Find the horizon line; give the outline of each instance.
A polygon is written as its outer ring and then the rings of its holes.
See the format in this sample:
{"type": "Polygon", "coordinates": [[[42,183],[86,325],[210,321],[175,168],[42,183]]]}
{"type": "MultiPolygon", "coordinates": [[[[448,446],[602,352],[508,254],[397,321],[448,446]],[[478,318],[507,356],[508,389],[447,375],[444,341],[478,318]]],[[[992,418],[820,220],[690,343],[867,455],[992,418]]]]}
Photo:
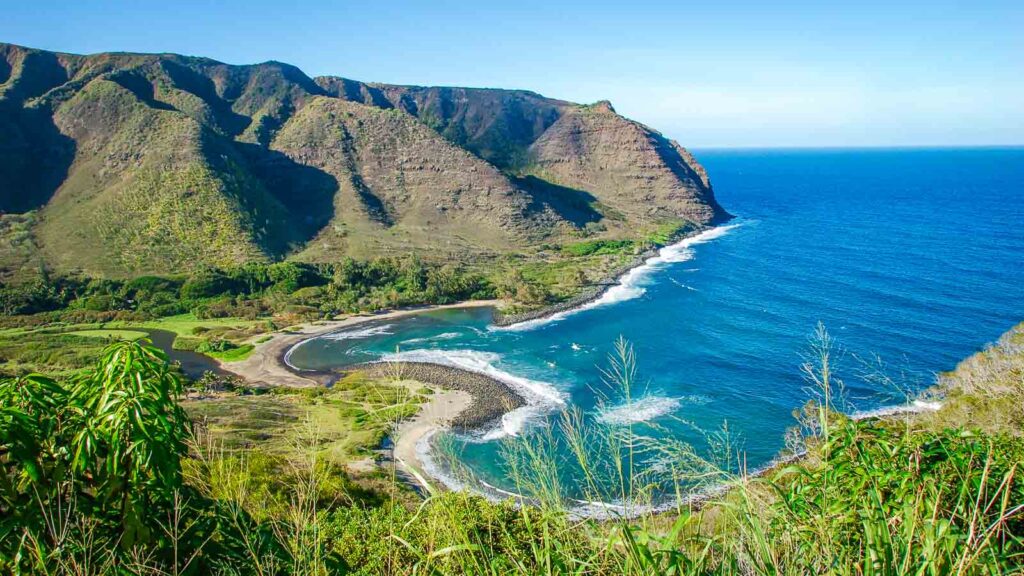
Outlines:
{"type": "Polygon", "coordinates": [[[980,149],[1009,149],[1024,148],[1024,143],[1017,143],[1013,144],[864,144],[846,145],[842,144],[774,145],[698,145],[688,144],[683,147],[692,150],[927,150],[980,149]]]}

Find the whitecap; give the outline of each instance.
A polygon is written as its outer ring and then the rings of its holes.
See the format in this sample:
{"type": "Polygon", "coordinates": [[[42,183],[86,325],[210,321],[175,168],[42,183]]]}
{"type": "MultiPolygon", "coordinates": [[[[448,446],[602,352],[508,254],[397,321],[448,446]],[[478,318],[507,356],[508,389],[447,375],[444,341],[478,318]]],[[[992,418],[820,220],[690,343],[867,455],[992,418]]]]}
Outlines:
{"type": "Polygon", "coordinates": [[[461,335],[456,332],[447,332],[428,337],[414,338],[405,340],[400,344],[414,344],[423,343],[440,340],[448,340],[457,338],[461,335]]]}
{"type": "Polygon", "coordinates": [[[671,281],[678,286],[682,288],[687,289],[691,291],[698,291],[698,289],[691,286],[678,281],[674,278],[670,278],[671,281]]]}
{"type": "Polygon", "coordinates": [[[347,340],[363,339],[379,335],[389,335],[393,333],[388,330],[392,327],[391,323],[378,326],[374,326],[360,329],[328,333],[318,337],[319,339],[340,341],[347,340]]]}
{"type": "Polygon", "coordinates": [[[679,397],[680,402],[684,404],[695,405],[703,405],[708,404],[712,399],[708,396],[700,394],[695,394],[679,397]]]}
{"type": "Polygon", "coordinates": [[[631,269],[619,278],[617,284],[607,289],[597,298],[573,309],[561,311],[544,317],[512,324],[508,326],[492,326],[488,329],[517,331],[528,330],[559,321],[579,312],[637,298],[645,294],[646,290],[644,286],[647,276],[666,264],[684,262],[692,259],[694,254],[691,247],[708,242],[721,237],[742,224],[736,223],[712,228],[674,244],[661,248],[658,254],[648,259],[642,264],[631,269]]]}
{"type": "Polygon", "coordinates": [[[599,410],[597,418],[600,422],[613,425],[624,425],[649,421],[670,413],[678,409],[682,402],[680,398],[676,398],[652,395],[643,397],[628,403],[612,407],[605,407],[599,410]]]}
{"type": "Polygon", "coordinates": [[[930,412],[939,410],[942,406],[942,402],[937,402],[921,400],[916,400],[910,403],[901,405],[886,406],[871,410],[857,411],[853,412],[850,417],[856,420],[891,416],[901,414],[930,412]]]}

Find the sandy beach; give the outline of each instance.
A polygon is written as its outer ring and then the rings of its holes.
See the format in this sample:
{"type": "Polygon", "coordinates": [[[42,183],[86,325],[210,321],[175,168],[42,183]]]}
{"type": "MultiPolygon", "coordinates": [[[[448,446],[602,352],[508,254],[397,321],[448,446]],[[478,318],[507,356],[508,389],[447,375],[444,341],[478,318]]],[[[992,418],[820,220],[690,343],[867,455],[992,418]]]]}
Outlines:
{"type": "MultiPolygon", "coordinates": [[[[495,410],[507,410],[517,404],[514,400],[495,392],[495,386],[482,376],[466,373],[464,378],[453,378],[454,369],[437,366],[422,366],[408,374],[410,378],[432,386],[435,391],[416,416],[401,423],[395,432],[393,454],[395,461],[421,485],[429,490],[438,485],[429,483],[417,453],[417,445],[423,437],[435,431],[455,425],[466,426],[477,424],[495,416],[495,410]],[[495,399],[500,399],[502,404],[495,404],[495,399]]],[[[326,373],[295,371],[284,362],[284,356],[291,347],[307,339],[372,320],[391,319],[432,310],[497,306],[501,301],[491,300],[478,300],[449,305],[426,306],[396,310],[382,313],[353,316],[339,320],[310,323],[284,333],[275,333],[270,341],[257,345],[252,354],[241,362],[221,363],[222,368],[254,384],[273,386],[308,387],[329,384],[334,375],[326,373]]]]}
{"type": "Polygon", "coordinates": [[[454,418],[469,407],[473,401],[473,397],[467,392],[460,390],[447,390],[438,388],[416,416],[401,423],[396,431],[393,452],[393,459],[422,486],[430,493],[442,484],[429,482],[429,475],[424,470],[416,448],[423,438],[434,431],[450,427],[454,418]]]}
{"type": "Polygon", "coordinates": [[[287,332],[274,333],[272,339],[262,344],[256,344],[255,349],[249,357],[239,362],[221,363],[222,368],[252,383],[273,386],[305,387],[328,384],[329,375],[314,372],[300,373],[290,368],[283,361],[284,356],[290,348],[302,341],[347,327],[374,320],[390,319],[433,310],[495,306],[499,304],[499,300],[475,300],[456,304],[413,307],[374,314],[354,315],[340,320],[322,321],[302,325],[287,332]]]}

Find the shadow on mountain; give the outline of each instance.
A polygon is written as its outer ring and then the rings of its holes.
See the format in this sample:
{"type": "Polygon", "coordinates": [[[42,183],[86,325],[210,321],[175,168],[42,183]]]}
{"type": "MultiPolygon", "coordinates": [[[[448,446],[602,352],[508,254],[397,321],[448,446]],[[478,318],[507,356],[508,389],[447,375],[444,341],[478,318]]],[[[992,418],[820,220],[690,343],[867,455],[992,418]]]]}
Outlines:
{"type": "Polygon", "coordinates": [[[701,176],[694,171],[686,160],[682,157],[677,149],[670,140],[657,133],[652,133],[655,143],[657,152],[665,161],[666,166],[670,168],[677,178],[683,181],[701,182],[701,176]]]}
{"type": "MultiPolygon", "coordinates": [[[[235,137],[242,133],[252,121],[249,117],[236,113],[227,101],[228,93],[223,98],[218,95],[215,85],[212,79],[199,73],[188,67],[173,61],[162,61],[161,65],[165,74],[170,78],[174,86],[199,98],[208,106],[213,113],[218,127],[227,135],[235,137]]],[[[236,90],[241,91],[240,87],[236,90]]]]}
{"type": "MultiPolygon", "coordinates": [[[[260,180],[266,189],[287,211],[293,220],[290,224],[296,227],[291,231],[293,241],[304,243],[313,238],[332,218],[334,211],[334,199],[339,184],[333,176],[317,168],[299,163],[283,153],[255,144],[235,141],[231,144],[243,153],[255,177],[260,180]]],[[[282,247],[277,247],[275,251],[280,251],[282,247]]]]}
{"type": "Polygon", "coordinates": [[[6,83],[10,77],[12,71],[12,67],[6,58],[0,57],[0,84],[6,83]]]}
{"type": "Polygon", "coordinates": [[[600,221],[603,216],[594,206],[598,199],[588,192],[555,184],[531,175],[513,179],[517,186],[529,193],[535,202],[530,208],[532,212],[541,210],[543,206],[549,207],[562,218],[570,222],[577,227],[583,227],[588,223],[600,221]]]}
{"type": "Polygon", "coordinates": [[[357,174],[353,174],[351,179],[352,183],[364,206],[370,219],[383,225],[389,227],[393,225],[394,221],[390,213],[381,198],[374,193],[365,183],[362,177],[357,174]]]}
{"type": "Polygon", "coordinates": [[[169,111],[176,111],[175,107],[165,102],[156,99],[155,94],[155,89],[152,83],[146,78],[136,74],[125,73],[113,75],[110,79],[129,91],[148,106],[155,109],[169,111]]]}
{"type": "Polygon", "coordinates": [[[75,156],[76,148],[74,141],[61,133],[54,123],[48,107],[26,109],[16,105],[0,102],[0,212],[22,213],[44,206],[54,194],[66,177],[75,156]]]}
{"type": "MultiPolygon", "coordinates": [[[[20,65],[9,65],[8,79],[4,80],[7,84],[4,97],[8,102],[21,103],[43,95],[52,89],[61,85],[68,81],[68,73],[55,54],[41,51],[30,50],[24,53],[24,58],[20,65]]],[[[4,52],[0,52],[2,58],[4,52]]]]}

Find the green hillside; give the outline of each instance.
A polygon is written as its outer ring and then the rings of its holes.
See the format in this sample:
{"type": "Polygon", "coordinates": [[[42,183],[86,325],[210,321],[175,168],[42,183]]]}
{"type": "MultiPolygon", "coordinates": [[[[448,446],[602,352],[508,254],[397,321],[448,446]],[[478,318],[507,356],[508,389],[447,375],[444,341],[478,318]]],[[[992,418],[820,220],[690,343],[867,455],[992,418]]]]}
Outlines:
{"type": "Polygon", "coordinates": [[[319,262],[413,253],[440,261],[473,261],[580,237],[633,238],[640,225],[688,221],[700,226],[725,218],[697,161],[659,134],[600,106],[598,121],[589,121],[595,109],[522,91],[373,85],[332,77],[311,79],[295,67],[275,62],[238,66],[178,55],[114,53],[80,56],[0,44],[0,210],[6,219],[0,235],[0,277],[36,270],[116,278],[187,273],[207,267],[293,258],[319,262]]]}

